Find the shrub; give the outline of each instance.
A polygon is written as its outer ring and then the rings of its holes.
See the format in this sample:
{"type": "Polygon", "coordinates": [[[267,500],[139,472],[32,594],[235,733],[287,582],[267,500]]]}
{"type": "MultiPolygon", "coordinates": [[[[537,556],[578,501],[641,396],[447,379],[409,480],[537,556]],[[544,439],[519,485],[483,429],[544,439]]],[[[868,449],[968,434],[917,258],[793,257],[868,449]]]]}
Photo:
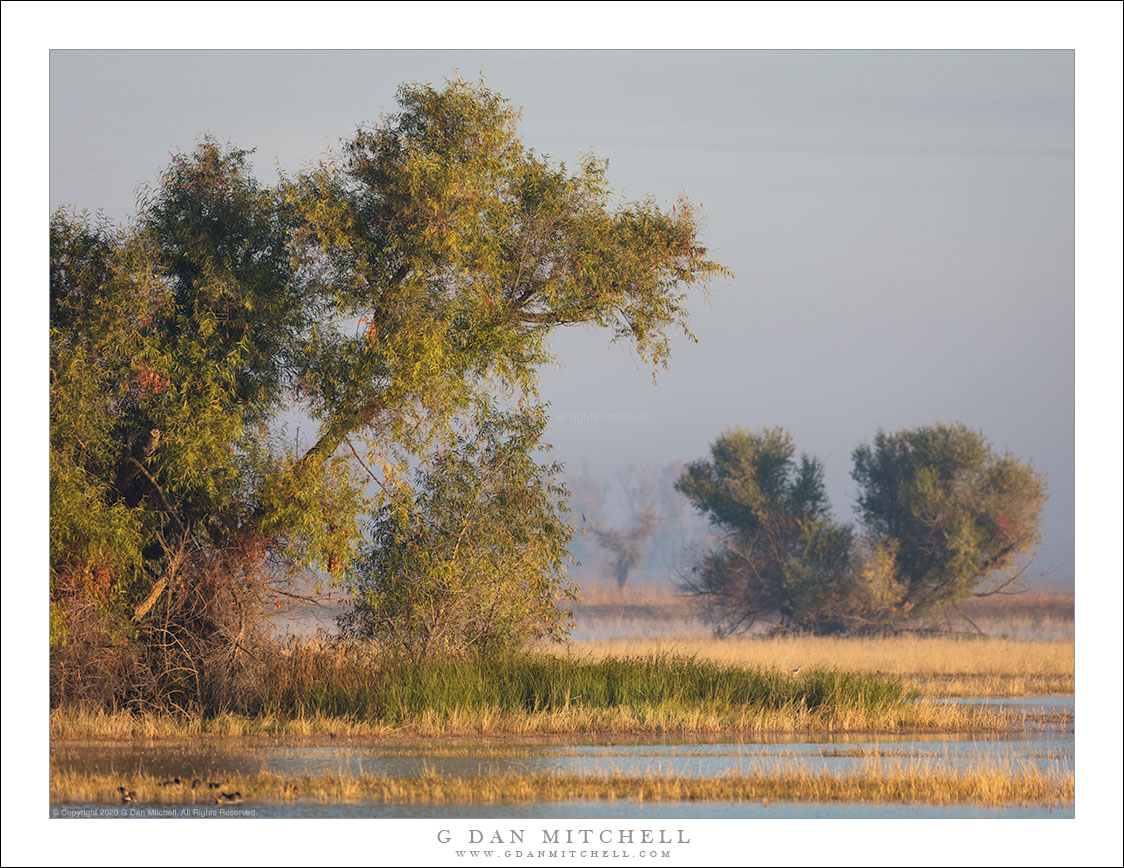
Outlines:
{"type": "Polygon", "coordinates": [[[389,652],[416,659],[465,653],[485,656],[517,648],[535,638],[561,639],[568,633],[569,615],[563,604],[576,596],[566,579],[567,545],[573,530],[565,520],[567,488],[558,481],[559,464],[538,464],[534,459],[546,418],[541,408],[510,413],[490,413],[478,419],[474,436],[463,438],[452,451],[439,455],[418,474],[414,490],[404,484],[394,485],[372,524],[372,542],[349,579],[355,606],[339,619],[344,634],[373,638],[389,652]]]}

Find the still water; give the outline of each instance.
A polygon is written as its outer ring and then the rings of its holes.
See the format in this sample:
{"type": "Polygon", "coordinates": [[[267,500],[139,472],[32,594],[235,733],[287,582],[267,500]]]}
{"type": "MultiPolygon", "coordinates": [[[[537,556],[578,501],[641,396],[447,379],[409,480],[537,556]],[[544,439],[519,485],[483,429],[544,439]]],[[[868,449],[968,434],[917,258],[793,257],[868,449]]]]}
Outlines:
{"type": "MultiPolygon", "coordinates": [[[[705,739],[684,737],[493,738],[473,741],[452,739],[413,743],[379,743],[370,739],[254,740],[231,749],[228,742],[60,745],[51,751],[54,768],[121,775],[123,781],[136,772],[172,777],[272,774],[288,777],[332,774],[412,777],[427,773],[446,777],[530,773],[714,776],[795,768],[815,773],[843,773],[879,765],[963,771],[982,764],[1069,771],[1074,769],[1073,697],[1042,697],[1033,699],[1000,701],[1029,714],[1024,731],[1019,736],[839,735],[705,739]]],[[[560,802],[483,806],[288,803],[245,805],[225,811],[222,816],[289,817],[461,817],[564,818],[935,817],[1073,817],[1073,808],[995,808],[885,804],[747,803],[743,802],[639,803],[622,800],[611,802],[560,802]]],[[[93,815],[106,816],[105,806],[51,805],[63,816],[88,807],[93,815]]],[[[114,812],[120,816],[170,816],[138,806],[114,812]]]]}

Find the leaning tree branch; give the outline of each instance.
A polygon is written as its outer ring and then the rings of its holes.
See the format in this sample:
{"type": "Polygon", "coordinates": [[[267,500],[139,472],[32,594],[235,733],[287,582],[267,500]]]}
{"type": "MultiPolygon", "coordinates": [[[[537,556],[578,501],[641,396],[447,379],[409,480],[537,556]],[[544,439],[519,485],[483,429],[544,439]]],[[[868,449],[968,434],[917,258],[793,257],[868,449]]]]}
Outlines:
{"type": "Polygon", "coordinates": [[[296,463],[294,471],[299,474],[311,466],[321,463],[334,454],[352,432],[371,424],[386,407],[381,399],[369,403],[358,412],[351,423],[347,424],[337,421],[329,425],[327,429],[296,463]]]}
{"type": "Polygon", "coordinates": [[[166,566],[158,580],[148,595],[134,608],[133,620],[138,623],[143,620],[167,588],[173,583],[186,555],[188,536],[185,532],[180,541],[179,547],[166,566]]]}
{"type": "Polygon", "coordinates": [[[1003,590],[1017,581],[1026,573],[1030,566],[1029,562],[1015,573],[996,587],[986,591],[980,592],[974,592],[974,597],[986,597],[999,594],[1008,595],[1015,595],[1026,592],[1028,588],[1022,588],[1010,591],[1003,590]]]}
{"type": "Polygon", "coordinates": [[[958,604],[954,602],[952,603],[952,607],[960,617],[964,619],[975,630],[978,635],[983,636],[985,635],[984,631],[967,615],[961,610],[958,604]]]}

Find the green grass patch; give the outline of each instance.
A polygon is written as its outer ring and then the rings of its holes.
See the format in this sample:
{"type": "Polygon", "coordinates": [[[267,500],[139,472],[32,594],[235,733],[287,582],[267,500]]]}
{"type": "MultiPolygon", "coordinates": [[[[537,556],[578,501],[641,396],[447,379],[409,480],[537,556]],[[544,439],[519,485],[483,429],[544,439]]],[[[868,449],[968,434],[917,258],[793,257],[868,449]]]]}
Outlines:
{"type": "Polygon", "coordinates": [[[453,660],[437,663],[399,664],[370,669],[363,677],[340,677],[343,673],[320,679],[279,678],[268,690],[261,710],[276,715],[352,715],[396,725],[426,717],[439,720],[487,711],[499,714],[550,713],[568,709],[604,710],[625,708],[676,711],[702,708],[717,714],[743,712],[747,707],[765,710],[791,709],[813,712],[840,710],[879,712],[902,704],[908,698],[899,681],[879,676],[819,669],[793,675],[775,670],[719,664],[686,656],[666,654],[643,657],[582,660],[537,654],[483,660],[453,660]]]}

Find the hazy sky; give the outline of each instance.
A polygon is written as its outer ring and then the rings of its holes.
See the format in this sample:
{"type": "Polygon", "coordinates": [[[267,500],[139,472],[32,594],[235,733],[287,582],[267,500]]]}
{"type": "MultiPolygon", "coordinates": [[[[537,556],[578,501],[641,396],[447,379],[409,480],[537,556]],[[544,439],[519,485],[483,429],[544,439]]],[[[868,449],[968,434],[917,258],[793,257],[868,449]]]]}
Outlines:
{"type": "Polygon", "coordinates": [[[691,326],[699,342],[676,341],[671,366],[656,383],[625,346],[608,347],[605,334],[578,329],[559,333],[553,344],[562,368],[544,371],[542,392],[555,416],[547,433],[559,459],[610,472],[629,463],[698,458],[728,425],[788,427],[800,448],[823,459],[835,512],[852,518],[851,450],[876,432],[940,421],[963,421],[1047,472],[1049,492],[1041,566],[1067,582],[1074,572],[1074,54],[1069,51],[600,51],[150,52],[54,51],[50,59],[50,198],[52,207],[68,204],[128,219],[138,184],[155,181],[172,152],[190,149],[203,133],[252,149],[259,178],[273,182],[275,160],[289,172],[335,146],[360,124],[392,110],[399,82],[484,75],[485,83],[523,108],[522,137],[536,150],[570,162],[585,148],[610,159],[609,178],[624,195],[670,201],[684,193],[706,213],[705,240],[713,256],[736,272],[691,302],[691,326]]]}

